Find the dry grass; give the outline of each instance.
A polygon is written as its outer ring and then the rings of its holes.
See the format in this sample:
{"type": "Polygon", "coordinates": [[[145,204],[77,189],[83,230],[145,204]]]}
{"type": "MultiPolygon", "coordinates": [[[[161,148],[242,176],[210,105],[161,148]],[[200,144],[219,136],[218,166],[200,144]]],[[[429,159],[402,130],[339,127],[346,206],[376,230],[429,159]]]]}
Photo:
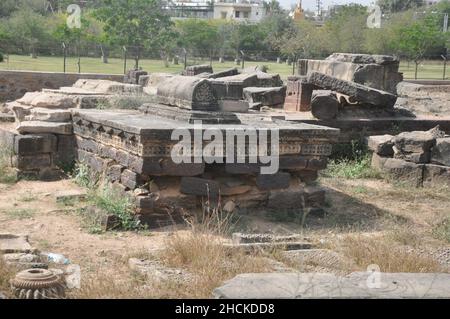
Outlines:
{"type": "Polygon", "coordinates": [[[14,277],[15,273],[12,268],[8,266],[4,260],[2,255],[0,253],[0,292],[4,293],[7,297],[12,297],[9,295],[10,291],[10,285],[9,281],[14,277]]]}
{"type": "Polygon", "coordinates": [[[366,270],[369,265],[374,264],[379,265],[381,272],[410,272],[414,273],[443,272],[442,268],[436,260],[424,257],[397,247],[385,237],[377,238],[372,238],[359,236],[349,237],[344,239],[340,247],[342,252],[346,257],[351,258],[360,269],[357,270],[366,270]]]}

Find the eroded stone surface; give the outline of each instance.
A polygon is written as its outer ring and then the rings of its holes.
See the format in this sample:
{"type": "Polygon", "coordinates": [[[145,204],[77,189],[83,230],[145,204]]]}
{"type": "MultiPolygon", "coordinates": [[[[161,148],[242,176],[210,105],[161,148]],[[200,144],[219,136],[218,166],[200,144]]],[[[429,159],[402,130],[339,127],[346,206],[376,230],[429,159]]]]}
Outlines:
{"type": "Polygon", "coordinates": [[[363,299],[384,298],[450,298],[450,275],[437,273],[380,273],[380,283],[379,288],[372,288],[367,283],[367,279],[372,273],[365,273],[359,272],[342,277],[327,273],[276,273],[254,274],[242,274],[224,283],[224,285],[214,290],[213,294],[215,298],[224,299],[299,299],[322,298],[330,299],[351,298],[363,299]]]}

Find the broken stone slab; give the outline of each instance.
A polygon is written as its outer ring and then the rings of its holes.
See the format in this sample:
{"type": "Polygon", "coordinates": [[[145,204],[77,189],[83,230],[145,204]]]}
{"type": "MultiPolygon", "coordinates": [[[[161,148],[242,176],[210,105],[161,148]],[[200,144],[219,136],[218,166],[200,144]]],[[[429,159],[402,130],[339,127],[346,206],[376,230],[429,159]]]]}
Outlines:
{"type": "Polygon", "coordinates": [[[35,134],[46,133],[66,135],[71,135],[73,132],[73,128],[71,123],[43,122],[45,121],[22,121],[17,128],[17,131],[22,134],[35,134]]]}
{"type": "Polygon", "coordinates": [[[400,152],[405,153],[416,153],[429,152],[435,143],[435,136],[431,133],[427,131],[414,131],[410,132],[403,132],[397,135],[393,138],[393,142],[396,147],[400,152]]]}
{"type": "Polygon", "coordinates": [[[29,263],[33,262],[37,262],[41,261],[39,256],[35,254],[25,253],[6,253],[8,254],[3,254],[3,259],[7,262],[15,263],[16,262],[29,263]]]}
{"type": "Polygon", "coordinates": [[[188,76],[194,76],[198,75],[202,73],[208,73],[212,74],[213,73],[213,69],[211,65],[207,64],[203,64],[205,65],[197,65],[187,66],[185,70],[183,71],[183,75],[188,76]]]}
{"type": "Polygon", "coordinates": [[[313,298],[326,299],[334,299],[351,298],[355,299],[400,298],[450,298],[450,274],[438,273],[380,273],[375,275],[379,282],[371,286],[369,276],[374,276],[373,272],[361,272],[339,277],[330,273],[277,273],[243,274],[237,276],[213,291],[213,296],[217,299],[309,299],[313,298]]]}
{"type": "Polygon", "coordinates": [[[133,258],[129,258],[128,264],[130,269],[150,278],[154,280],[163,281],[172,279],[179,280],[185,282],[191,280],[191,275],[181,269],[171,268],[165,266],[160,262],[156,260],[133,258]]]}
{"type": "Polygon", "coordinates": [[[370,136],[365,138],[366,144],[369,150],[381,156],[391,156],[394,154],[393,147],[393,141],[392,143],[393,136],[388,134],[384,134],[386,135],[378,135],[370,136]]]}
{"type": "Polygon", "coordinates": [[[279,87],[248,87],[244,88],[243,93],[244,98],[250,103],[260,103],[264,106],[278,106],[283,105],[286,95],[286,87],[283,86],[279,87]]]}
{"type": "Polygon", "coordinates": [[[85,190],[63,190],[55,193],[55,198],[58,203],[66,201],[81,201],[86,199],[87,197],[87,191],[85,190]]]}
{"type": "Polygon", "coordinates": [[[48,264],[43,262],[5,262],[9,265],[20,271],[28,269],[46,269],[48,268],[48,264]]]}
{"type": "Polygon", "coordinates": [[[173,77],[169,77],[158,84],[156,92],[159,102],[161,103],[188,109],[197,110],[207,110],[212,111],[217,110],[218,106],[217,102],[217,98],[212,86],[208,80],[192,76],[175,76],[173,77]]]}
{"type": "Polygon", "coordinates": [[[71,118],[71,112],[67,110],[54,109],[38,108],[34,108],[30,110],[30,114],[26,116],[25,117],[25,121],[34,121],[55,122],[70,122],[71,118]]]}
{"type": "Polygon", "coordinates": [[[328,120],[336,118],[339,108],[340,104],[335,93],[329,90],[314,90],[312,94],[311,101],[311,112],[314,117],[319,119],[328,120]]]}
{"type": "Polygon", "coordinates": [[[450,186],[450,167],[441,165],[429,164],[425,164],[423,174],[423,183],[425,187],[429,185],[434,186],[450,186]]]}
{"type": "Polygon", "coordinates": [[[124,83],[131,84],[139,84],[140,81],[140,77],[149,75],[147,74],[149,73],[140,69],[131,69],[133,70],[128,70],[124,77],[124,83]]]}
{"type": "Polygon", "coordinates": [[[396,56],[382,55],[377,55],[361,54],[355,53],[357,54],[347,53],[333,53],[324,60],[330,60],[342,62],[347,62],[359,64],[378,64],[382,65],[391,64],[399,64],[399,60],[396,56]]]}
{"type": "Polygon", "coordinates": [[[231,68],[229,69],[213,73],[206,76],[206,78],[213,79],[230,76],[238,75],[239,72],[238,72],[237,68],[231,68]]]}
{"type": "Polygon", "coordinates": [[[285,242],[289,242],[293,241],[306,240],[303,236],[297,234],[289,235],[285,235],[263,234],[256,234],[236,233],[232,233],[232,241],[235,245],[247,243],[262,243],[285,242]]]}
{"type": "Polygon", "coordinates": [[[436,140],[436,144],[433,146],[431,154],[431,162],[437,164],[448,166],[450,166],[450,137],[445,137],[443,138],[437,138],[436,140]]]}
{"type": "Polygon", "coordinates": [[[338,79],[338,78],[318,72],[311,72],[308,76],[308,82],[316,86],[327,90],[331,90],[341,94],[348,95],[351,100],[356,102],[365,103],[376,106],[385,107],[389,108],[393,107],[397,99],[396,95],[383,91],[375,89],[353,82],[338,79]]]}
{"type": "Polygon", "coordinates": [[[80,79],[72,86],[75,88],[79,88],[98,93],[111,94],[140,94],[143,92],[143,88],[139,85],[133,84],[128,84],[112,81],[107,80],[85,79],[80,79]]]}
{"type": "Polygon", "coordinates": [[[38,108],[61,109],[67,109],[76,107],[76,104],[74,98],[63,94],[44,93],[44,92],[35,97],[29,105],[38,108]]]}
{"type": "Polygon", "coordinates": [[[213,89],[218,100],[224,99],[229,100],[241,100],[243,97],[243,92],[244,88],[249,87],[253,87],[258,86],[258,76],[255,74],[239,74],[237,75],[224,77],[213,79],[208,80],[213,88],[213,89]]]}
{"type": "Polygon", "coordinates": [[[287,251],[294,250],[309,249],[313,247],[312,243],[304,241],[289,241],[285,242],[273,242],[251,243],[229,244],[225,244],[222,246],[226,249],[237,250],[241,250],[247,253],[252,253],[260,251],[269,250],[282,250],[287,251]]]}
{"type": "Polygon", "coordinates": [[[347,262],[343,256],[329,249],[303,249],[301,250],[284,251],[282,255],[298,264],[307,265],[305,264],[320,265],[321,267],[325,267],[335,269],[344,269],[347,263],[347,262]]]}
{"type": "Polygon", "coordinates": [[[403,160],[399,159],[391,158],[387,158],[383,165],[383,171],[390,175],[390,177],[397,181],[406,182],[410,183],[416,187],[422,186],[423,180],[423,164],[417,164],[403,160]]]}
{"type": "Polygon", "coordinates": [[[6,254],[13,253],[35,253],[37,250],[30,245],[28,241],[28,235],[17,235],[5,233],[0,233],[0,253],[6,254]]]}

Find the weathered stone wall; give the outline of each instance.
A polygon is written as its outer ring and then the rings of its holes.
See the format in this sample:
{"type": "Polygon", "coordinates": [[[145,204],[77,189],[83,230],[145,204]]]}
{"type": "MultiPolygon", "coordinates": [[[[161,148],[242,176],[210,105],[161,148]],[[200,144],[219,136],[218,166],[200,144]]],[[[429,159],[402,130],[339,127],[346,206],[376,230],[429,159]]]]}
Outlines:
{"type": "Polygon", "coordinates": [[[123,80],[123,75],[106,74],[72,73],[41,72],[25,71],[14,71],[0,70],[0,102],[11,101],[22,97],[27,92],[39,91],[44,88],[51,89],[57,89],[63,86],[72,86],[78,79],[98,79],[122,82],[123,80]]]}

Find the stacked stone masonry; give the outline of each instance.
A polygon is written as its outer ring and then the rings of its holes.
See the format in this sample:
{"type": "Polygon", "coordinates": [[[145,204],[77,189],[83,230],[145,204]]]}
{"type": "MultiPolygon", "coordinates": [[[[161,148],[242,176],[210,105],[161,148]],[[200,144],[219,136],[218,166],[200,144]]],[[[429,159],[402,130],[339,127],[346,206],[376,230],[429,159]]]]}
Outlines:
{"type": "Polygon", "coordinates": [[[418,187],[431,185],[438,186],[450,186],[450,137],[437,127],[427,131],[420,131],[404,132],[394,136],[389,135],[375,136],[368,137],[367,142],[369,149],[373,152],[372,159],[372,166],[386,173],[398,181],[406,182],[418,187]]]}

